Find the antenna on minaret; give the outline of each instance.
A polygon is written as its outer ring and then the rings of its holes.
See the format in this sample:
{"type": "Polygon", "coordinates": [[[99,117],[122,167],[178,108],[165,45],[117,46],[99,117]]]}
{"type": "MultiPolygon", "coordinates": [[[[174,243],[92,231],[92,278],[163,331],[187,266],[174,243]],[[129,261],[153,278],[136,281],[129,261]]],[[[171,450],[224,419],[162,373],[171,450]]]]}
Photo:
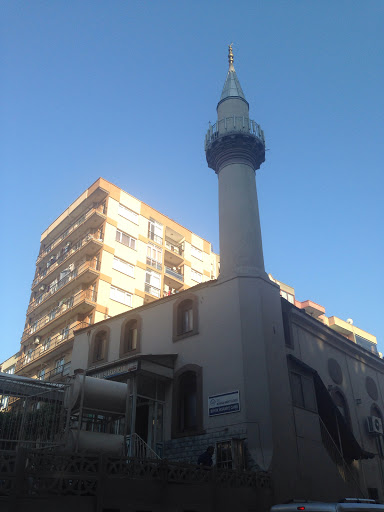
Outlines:
{"type": "Polygon", "coordinates": [[[235,71],[233,63],[234,62],[233,49],[233,44],[232,42],[229,46],[228,44],[228,55],[229,67],[229,71],[235,71]]]}

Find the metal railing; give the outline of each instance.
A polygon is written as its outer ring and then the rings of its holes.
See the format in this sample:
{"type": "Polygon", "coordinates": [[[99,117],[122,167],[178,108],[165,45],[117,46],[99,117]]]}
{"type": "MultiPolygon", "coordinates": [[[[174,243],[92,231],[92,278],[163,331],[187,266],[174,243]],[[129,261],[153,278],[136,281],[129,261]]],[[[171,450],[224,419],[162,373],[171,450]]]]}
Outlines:
{"type": "Polygon", "coordinates": [[[106,213],[106,204],[104,203],[96,207],[88,209],[87,211],[63,232],[53,241],[41,251],[37,259],[37,264],[48,254],[61,242],[71,233],[78,227],[86,221],[92,214],[96,212],[104,214],[106,213]]]}
{"type": "Polygon", "coordinates": [[[61,332],[50,338],[50,340],[46,343],[41,344],[38,346],[31,352],[25,354],[20,357],[16,364],[16,371],[40,358],[49,353],[53,351],[56,347],[69,340],[73,338],[75,330],[83,328],[91,324],[87,322],[78,322],[67,329],[65,328],[61,330],[61,332]]]}
{"type": "Polygon", "coordinates": [[[27,311],[27,315],[34,310],[57,292],[67,284],[75,279],[80,276],[89,269],[97,271],[101,270],[100,269],[100,263],[96,260],[83,263],[71,271],[56,283],[52,287],[52,283],[48,290],[40,295],[34,300],[30,302],[27,311]]]}
{"type": "Polygon", "coordinates": [[[45,374],[44,377],[43,381],[46,382],[58,381],[65,377],[69,375],[71,367],[71,361],[68,362],[55,368],[45,374]]]}
{"type": "Polygon", "coordinates": [[[23,341],[33,334],[38,332],[44,326],[58,318],[81,302],[88,300],[88,301],[95,302],[97,297],[96,291],[92,290],[82,290],[76,294],[69,297],[61,300],[53,307],[49,313],[42,316],[35,322],[30,326],[25,329],[22,336],[22,341],[23,341]]]}
{"type": "Polygon", "coordinates": [[[210,123],[205,139],[205,150],[207,150],[208,146],[219,137],[227,134],[228,133],[243,133],[251,135],[259,139],[262,144],[265,145],[265,138],[264,133],[260,126],[255,121],[243,116],[232,116],[221,119],[212,125],[210,123]]]}
{"type": "Polygon", "coordinates": [[[133,435],[128,435],[126,439],[128,453],[130,457],[135,457],[143,459],[153,459],[157,460],[161,459],[159,455],[136,433],[131,434],[133,435]]]}
{"type": "Polygon", "coordinates": [[[156,234],[152,231],[148,230],[148,238],[154,241],[160,245],[162,245],[163,241],[163,238],[156,234]]]}
{"type": "Polygon", "coordinates": [[[165,247],[172,252],[181,256],[183,256],[184,250],[183,245],[174,243],[173,242],[166,239],[165,240],[165,247]]]}
{"type": "Polygon", "coordinates": [[[155,296],[159,298],[161,297],[161,290],[147,283],[145,283],[145,292],[155,296]]]}
{"type": "Polygon", "coordinates": [[[185,280],[184,279],[184,277],[181,273],[177,272],[170,268],[166,266],[165,267],[165,273],[181,281],[185,280]]]}
{"type": "Polygon", "coordinates": [[[162,264],[156,260],[153,259],[147,256],[146,261],[147,265],[149,265],[157,269],[157,270],[161,270],[162,268],[162,264]]]}
{"type": "Polygon", "coordinates": [[[73,245],[72,247],[53,262],[49,267],[44,269],[39,274],[34,280],[32,284],[32,288],[33,288],[48,275],[72,255],[83,247],[87,243],[91,240],[95,240],[100,242],[104,242],[102,238],[98,238],[97,235],[88,233],[87,235],[73,245]]]}
{"type": "Polygon", "coordinates": [[[333,438],[327,429],[320,417],[319,418],[321,435],[323,443],[325,447],[331,458],[336,465],[339,473],[344,482],[353,483],[363,498],[367,497],[365,493],[362,489],[358,480],[350,467],[344,458],[333,438]]]}

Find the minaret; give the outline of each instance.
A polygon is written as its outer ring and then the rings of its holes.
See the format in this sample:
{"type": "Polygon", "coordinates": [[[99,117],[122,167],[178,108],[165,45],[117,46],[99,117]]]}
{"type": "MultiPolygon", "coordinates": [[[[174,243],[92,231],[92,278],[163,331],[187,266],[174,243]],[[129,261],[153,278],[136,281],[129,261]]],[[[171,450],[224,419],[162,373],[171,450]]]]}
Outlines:
{"type": "Polygon", "coordinates": [[[233,65],[232,43],[229,47],[229,69],[217,109],[217,123],[210,125],[205,141],[205,148],[208,165],[218,174],[219,188],[220,260],[220,279],[238,275],[266,277],[265,273],[255,176],[255,172],[265,159],[265,145],[264,134],[259,125],[249,118],[249,105],[245,98],[233,65]]]}

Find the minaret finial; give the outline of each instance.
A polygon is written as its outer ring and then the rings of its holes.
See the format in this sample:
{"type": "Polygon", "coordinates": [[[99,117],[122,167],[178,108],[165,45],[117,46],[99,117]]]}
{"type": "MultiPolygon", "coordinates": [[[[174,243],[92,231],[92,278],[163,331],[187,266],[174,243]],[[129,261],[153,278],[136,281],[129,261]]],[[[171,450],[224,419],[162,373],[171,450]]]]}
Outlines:
{"type": "Polygon", "coordinates": [[[228,44],[228,55],[229,67],[229,71],[234,71],[234,67],[233,64],[234,60],[233,51],[233,44],[232,42],[229,46],[228,44]]]}

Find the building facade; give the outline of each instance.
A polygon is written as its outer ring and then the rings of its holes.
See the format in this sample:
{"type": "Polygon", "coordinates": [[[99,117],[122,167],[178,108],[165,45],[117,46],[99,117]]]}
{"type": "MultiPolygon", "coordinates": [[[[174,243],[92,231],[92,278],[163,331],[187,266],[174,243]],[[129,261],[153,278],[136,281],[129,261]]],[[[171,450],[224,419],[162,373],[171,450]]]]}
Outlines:
{"type": "Polygon", "coordinates": [[[16,366],[16,373],[44,380],[57,380],[68,374],[75,330],[151,302],[161,297],[177,293],[194,285],[218,277],[219,258],[212,250],[210,243],[107,181],[99,178],[43,232],[22,339],[20,354],[16,366]]]}

